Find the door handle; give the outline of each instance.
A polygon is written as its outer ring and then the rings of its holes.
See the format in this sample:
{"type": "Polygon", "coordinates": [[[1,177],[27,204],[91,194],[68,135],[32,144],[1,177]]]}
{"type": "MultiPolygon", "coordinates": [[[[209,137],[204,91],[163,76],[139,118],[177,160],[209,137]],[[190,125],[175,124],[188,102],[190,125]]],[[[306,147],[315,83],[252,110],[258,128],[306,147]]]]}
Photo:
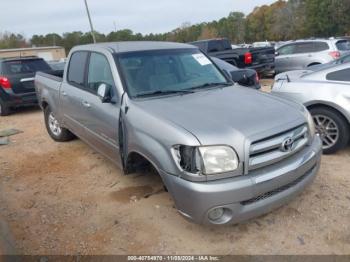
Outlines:
{"type": "Polygon", "coordinates": [[[67,93],[64,91],[61,92],[63,96],[67,96],[67,93]]]}
{"type": "Polygon", "coordinates": [[[87,108],[90,108],[92,106],[86,101],[82,101],[82,105],[87,108]]]}

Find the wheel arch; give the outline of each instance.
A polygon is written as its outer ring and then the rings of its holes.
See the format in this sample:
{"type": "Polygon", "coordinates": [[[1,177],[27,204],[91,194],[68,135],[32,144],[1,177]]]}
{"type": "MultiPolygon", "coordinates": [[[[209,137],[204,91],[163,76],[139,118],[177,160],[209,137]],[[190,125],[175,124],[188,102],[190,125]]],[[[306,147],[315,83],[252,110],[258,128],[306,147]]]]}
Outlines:
{"type": "Polygon", "coordinates": [[[306,105],[306,107],[309,111],[310,110],[314,108],[325,108],[330,110],[336,113],[342,117],[348,125],[349,129],[350,127],[350,119],[349,115],[347,118],[347,116],[343,109],[338,106],[338,105],[331,103],[320,102],[316,102],[306,105]]]}
{"type": "Polygon", "coordinates": [[[321,62],[313,62],[309,64],[306,66],[309,67],[322,64],[321,62]]]}

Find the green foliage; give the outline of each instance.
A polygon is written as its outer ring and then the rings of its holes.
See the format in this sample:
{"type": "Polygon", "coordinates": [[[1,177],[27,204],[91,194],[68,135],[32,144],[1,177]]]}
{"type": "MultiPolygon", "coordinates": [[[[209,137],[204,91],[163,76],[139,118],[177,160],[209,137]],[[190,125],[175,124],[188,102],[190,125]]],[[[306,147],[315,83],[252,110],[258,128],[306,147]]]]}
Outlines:
{"type": "MultiPolygon", "coordinates": [[[[152,34],[143,35],[127,29],[111,32],[107,35],[97,32],[95,34],[97,42],[114,41],[134,41],[141,40],[164,41],[190,42],[194,40],[221,37],[226,37],[233,43],[240,43],[270,40],[271,41],[289,40],[308,37],[325,37],[350,35],[350,0],[279,0],[272,4],[257,7],[247,16],[240,12],[231,12],[228,16],[216,21],[209,22],[192,25],[188,22],[183,23],[180,27],[170,32],[161,34],[152,34]]],[[[45,35],[35,35],[27,42],[22,35],[18,34],[5,33],[0,36],[0,48],[8,48],[23,47],[32,45],[39,46],[50,46],[55,45],[64,46],[68,52],[75,45],[92,43],[92,37],[90,32],[85,33],[79,31],[75,32],[71,32],[60,35],[53,33],[45,35]]]]}

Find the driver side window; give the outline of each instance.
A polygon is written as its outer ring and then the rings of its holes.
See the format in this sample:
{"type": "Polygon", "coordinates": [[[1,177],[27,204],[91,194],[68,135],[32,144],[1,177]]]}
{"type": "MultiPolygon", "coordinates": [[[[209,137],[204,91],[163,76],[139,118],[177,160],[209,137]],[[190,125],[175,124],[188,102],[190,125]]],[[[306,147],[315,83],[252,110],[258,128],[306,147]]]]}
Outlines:
{"type": "Polygon", "coordinates": [[[97,90],[99,86],[103,83],[112,86],[114,85],[114,82],[111,70],[107,59],[104,55],[97,53],[91,53],[89,63],[87,84],[87,88],[93,92],[93,93],[97,93],[97,90]]]}

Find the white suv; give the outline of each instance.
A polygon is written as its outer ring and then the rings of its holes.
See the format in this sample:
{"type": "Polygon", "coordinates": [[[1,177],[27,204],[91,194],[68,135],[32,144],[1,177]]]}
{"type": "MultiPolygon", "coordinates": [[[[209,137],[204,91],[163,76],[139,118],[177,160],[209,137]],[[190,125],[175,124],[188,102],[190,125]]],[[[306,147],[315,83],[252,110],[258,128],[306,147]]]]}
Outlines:
{"type": "Polygon", "coordinates": [[[275,65],[275,69],[276,73],[279,73],[287,71],[303,69],[310,66],[327,63],[339,58],[342,54],[350,53],[350,40],[346,39],[340,39],[330,38],[332,39],[296,40],[298,41],[289,42],[279,47],[276,51],[275,65]]]}

